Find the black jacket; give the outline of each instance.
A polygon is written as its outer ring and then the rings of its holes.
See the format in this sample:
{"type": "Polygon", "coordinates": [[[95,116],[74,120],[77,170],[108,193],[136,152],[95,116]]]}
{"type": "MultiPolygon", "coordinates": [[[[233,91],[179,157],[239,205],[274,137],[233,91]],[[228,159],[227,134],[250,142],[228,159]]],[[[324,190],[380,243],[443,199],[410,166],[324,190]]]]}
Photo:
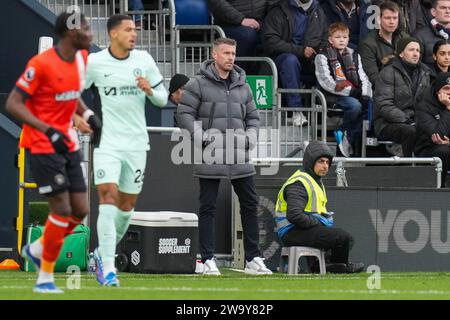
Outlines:
{"type": "MultiPolygon", "coordinates": [[[[431,85],[433,85],[436,79],[436,78],[439,74],[439,73],[443,72],[438,66],[435,62],[430,70],[430,79],[431,85]]],[[[448,72],[450,72],[450,66],[447,71],[448,72]]]]}
{"type": "MultiPolygon", "coordinates": [[[[308,201],[308,195],[305,188],[301,182],[296,182],[285,188],[283,196],[287,203],[287,209],[286,216],[288,221],[297,227],[303,229],[307,229],[319,224],[321,222],[313,216],[305,214],[304,210],[308,201]]],[[[322,157],[326,157],[330,159],[330,166],[333,156],[333,155],[329,147],[324,143],[320,141],[312,141],[309,145],[303,157],[303,172],[307,173],[313,177],[319,185],[322,185],[321,178],[315,174],[313,170],[315,162],[322,157]]]]}
{"type": "Polygon", "coordinates": [[[270,0],[208,0],[208,7],[214,18],[214,23],[220,25],[240,25],[244,18],[252,18],[256,20],[262,21],[267,13],[270,0]]]}
{"type": "Polygon", "coordinates": [[[381,132],[388,124],[399,123],[406,123],[414,120],[415,112],[416,103],[421,100],[426,89],[430,84],[430,72],[428,67],[421,63],[419,64],[417,72],[419,72],[418,76],[417,87],[413,88],[412,80],[405,69],[399,57],[395,57],[390,64],[384,67],[380,73],[380,77],[375,87],[374,98],[374,111],[373,122],[375,134],[379,137],[381,132]]]}
{"type": "Polygon", "coordinates": [[[431,138],[432,134],[437,133],[443,138],[445,136],[450,137],[450,111],[438,100],[437,95],[433,92],[433,88],[429,87],[426,95],[424,95],[424,99],[417,104],[416,111],[417,137],[417,141],[415,149],[415,154],[420,154],[425,149],[435,145],[431,138]]]}
{"type": "Polygon", "coordinates": [[[327,44],[327,19],[323,11],[318,4],[314,7],[312,6],[308,12],[309,20],[308,27],[305,33],[302,45],[295,45],[292,40],[293,36],[293,25],[294,21],[292,13],[292,8],[290,8],[289,0],[281,0],[278,4],[270,10],[264,22],[262,31],[263,37],[262,39],[265,52],[268,56],[274,58],[283,53],[292,53],[300,58],[304,58],[304,51],[305,47],[312,47],[317,52],[327,44]]]}
{"type": "Polygon", "coordinates": [[[374,87],[379,78],[379,74],[381,70],[390,60],[394,54],[397,42],[399,39],[409,36],[404,32],[400,31],[396,31],[393,36],[392,44],[383,39],[379,34],[379,30],[372,30],[360,43],[358,48],[361,58],[364,70],[373,86],[374,87]]]}

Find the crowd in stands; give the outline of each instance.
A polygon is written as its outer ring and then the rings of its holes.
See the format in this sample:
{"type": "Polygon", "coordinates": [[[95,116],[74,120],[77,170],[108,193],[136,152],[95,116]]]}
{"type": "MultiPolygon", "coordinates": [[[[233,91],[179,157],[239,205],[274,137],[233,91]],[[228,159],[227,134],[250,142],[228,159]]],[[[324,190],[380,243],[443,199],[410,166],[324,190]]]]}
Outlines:
{"type": "MultiPolygon", "coordinates": [[[[279,85],[283,88],[300,88],[319,87],[326,95],[329,107],[337,107],[344,111],[343,128],[348,145],[342,153],[350,156],[359,154],[357,145],[362,129],[362,122],[368,111],[372,112],[374,133],[377,137],[399,143],[401,156],[434,156],[433,148],[418,148],[417,142],[421,140],[417,114],[417,105],[428,95],[439,74],[447,72],[450,64],[450,0],[211,0],[207,0],[215,24],[223,28],[227,36],[237,41],[237,56],[265,55],[275,60],[279,74],[279,85]]],[[[307,121],[301,110],[304,104],[299,94],[287,94],[283,107],[298,108],[290,120],[295,126],[303,126],[307,121]]],[[[431,135],[425,138],[428,142],[441,145],[446,144],[445,150],[449,151],[448,134],[436,141],[431,135]]]]}

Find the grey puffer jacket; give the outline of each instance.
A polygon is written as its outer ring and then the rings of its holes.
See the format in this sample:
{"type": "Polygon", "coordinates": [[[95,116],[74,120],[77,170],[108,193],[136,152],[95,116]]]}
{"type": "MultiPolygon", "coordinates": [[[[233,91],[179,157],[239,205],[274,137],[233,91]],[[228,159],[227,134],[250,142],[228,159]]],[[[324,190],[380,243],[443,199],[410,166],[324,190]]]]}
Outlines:
{"type": "Polygon", "coordinates": [[[417,102],[421,100],[426,89],[430,84],[430,71],[428,67],[422,63],[419,64],[417,72],[419,72],[418,76],[417,87],[413,89],[413,84],[411,79],[398,57],[395,57],[392,62],[383,68],[380,73],[380,77],[375,87],[374,100],[374,111],[373,122],[375,134],[379,136],[381,132],[388,124],[401,123],[406,123],[409,121],[414,121],[415,113],[415,107],[417,102]]]}
{"type": "Polygon", "coordinates": [[[222,178],[235,179],[250,176],[255,174],[254,166],[249,163],[249,152],[254,148],[259,124],[259,115],[255,105],[250,87],[245,82],[245,72],[239,67],[235,65],[230,74],[231,80],[228,88],[226,82],[220,78],[212,60],[208,60],[202,64],[197,75],[186,84],[182,98],[177,110],[178,123],[180,127],[189,131],[195,142],[199,136],[208,137],[201,147],[198,143],[194,143],[196,149],[201,148],[205,155],[212,155],[215,161],[204,158],[201,163],[194,163],[194,176],[215,179],[222,178]],[[234,144],[227,147],[226,137],[227,132],[234,144]],[[201,127],[193,123],[201,122],[201,127]]]}

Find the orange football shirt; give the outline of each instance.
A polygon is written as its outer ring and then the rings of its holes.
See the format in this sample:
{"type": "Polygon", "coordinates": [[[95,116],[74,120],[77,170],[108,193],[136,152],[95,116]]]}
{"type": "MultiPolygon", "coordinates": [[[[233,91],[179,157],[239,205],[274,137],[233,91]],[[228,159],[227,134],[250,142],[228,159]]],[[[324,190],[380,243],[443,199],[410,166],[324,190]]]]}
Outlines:
{"type": "MultiPolygon", "coordinates": [[[[87,60],[88,53],[85,49],[80,52],[82,56],[82,64],[78,58],[71,62],[63,60],[55,48],[50,49],[33,57],[28,63],[25,71],[21,76],[16,83],[16,89],[27,97],[26,105],[30,112],[35,116],[50,126],[66,134],[72,140],[68,144],[70,153],[75,151],[77,143],[69,132],[69,128],[71,128],[72,119],[77,107],[79,99],[83,90],[85,67],[87,60]]],[[[55,153],[51,143],[46,135],[38,130],[24,124],[22,138],[20,146],[29,149],[32,154],[44,154],[55,153]]]]}

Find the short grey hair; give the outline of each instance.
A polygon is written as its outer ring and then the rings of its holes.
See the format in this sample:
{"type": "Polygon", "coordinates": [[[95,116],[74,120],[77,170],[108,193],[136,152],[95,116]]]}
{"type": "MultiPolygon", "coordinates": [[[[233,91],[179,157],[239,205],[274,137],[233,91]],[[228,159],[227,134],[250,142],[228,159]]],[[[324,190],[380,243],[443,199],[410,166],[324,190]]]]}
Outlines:
{"type": "Polygon", "coordinates": [[[231,45],[236,47],[236,41],[234,39],[226,38],[219,38],[215,40],[213,44],[213,48],[214,50],[218,48],[217,47],[223,44],[231,45]]]}

